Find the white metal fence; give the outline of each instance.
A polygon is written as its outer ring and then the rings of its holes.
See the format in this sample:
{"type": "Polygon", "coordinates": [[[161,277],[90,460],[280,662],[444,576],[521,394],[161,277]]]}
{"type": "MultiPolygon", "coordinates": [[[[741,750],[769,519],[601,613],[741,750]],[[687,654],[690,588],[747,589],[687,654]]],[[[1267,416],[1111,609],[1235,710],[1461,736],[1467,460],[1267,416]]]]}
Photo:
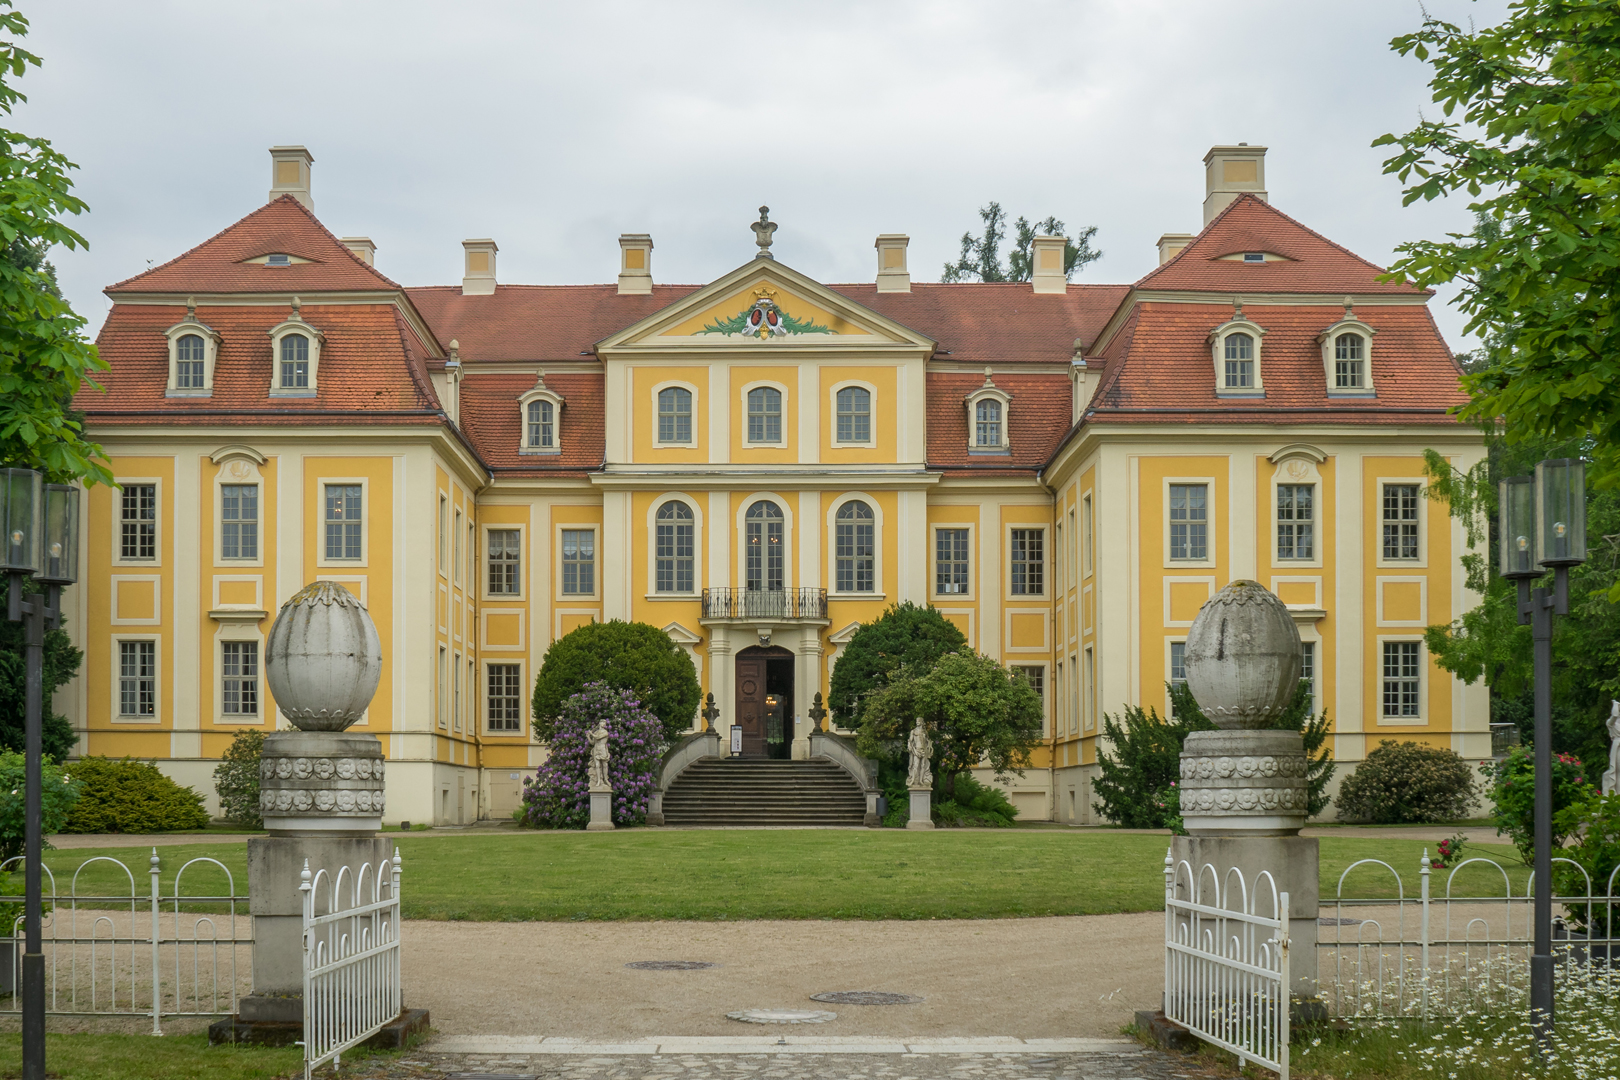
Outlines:
{"type": "MultiPolygon", "coordinates": [[[[1321,996],[1331,1015],[1338,1017],[1419,1017],[1458,1015],[1471,1009],[1517,1007],[1527,995],[1533,927],[1533,874],[1515,891],[1509,871],[1488,858],[1467,859],[1447,871],[1434,871],[1426,852],[1419,862],[1417,887],[1414,891],[1391,864],[1374,858],[1357,861],[1341,874],[1334,897],[1323,897],[1317,947],[1321,996]],[[1445,877],[1439,895],[1434,895],[1437,872],[1445,877]]],[[[1620,939],[1615,936],[1617,870],[1604,882],[1596,883],[1571,859],[1554,858],[1555,972],[1556,979],[1587,978],[1620,958],[1620,939]]]]}
{"type": "MultiPolygon", "coordinates": [[[[213,858],[192,858],[180,866],[164,892],[160,857],[153,847],[143,889],[135,871],[118,859],[102,856],[81,863],[63,889],[49,867],[42,867],[42,950],[45,956],[47,1013],[51,1015],[104,1015],[151,1016],[153,1035],[161,1035],[163,1017],[227,1015],[236,1012],[238,996],[250,985],[252,937],[247,895],[238,895],[230,870],[213,858]]],[[[21,1013],[20,972],[23,943],[22,896],[0,897],[0,927],[10,936],[0,936],[0,1015],[21,1013]]],[[[22,871],[21,856],[0,863],[0,871],[22,871]]]]}
{"type": "Polygon", "coordinates": [[[1211,864],[1195,868],[1185,860],[1177,864],[1168,852],[1165,859],[1165,1015],[1206,1041],[1239,1055],[1240,1065],[1250,1061],[1277,1072],[1282,1080],[1289,1074],[1289,1025],[1288,892],[1278,892],[1270,873],[1261,873],[1251,886],[1235,868],[1222,880],[1211,864]]]}
{"type": "Polygon", "coordinates": [[[313,1069],[328,1060],[337,1063],[342,1052],[365,1041],[399,1016],[402,1008],[399,925],[401,861],[397,846],[392,859],[362,866],[358,876],[345,866],[334,876],[323,869],[312,875],[306,860],[299,884],[303,899],[303,985],[305,1078],[309,1080],[313,1069]]]}

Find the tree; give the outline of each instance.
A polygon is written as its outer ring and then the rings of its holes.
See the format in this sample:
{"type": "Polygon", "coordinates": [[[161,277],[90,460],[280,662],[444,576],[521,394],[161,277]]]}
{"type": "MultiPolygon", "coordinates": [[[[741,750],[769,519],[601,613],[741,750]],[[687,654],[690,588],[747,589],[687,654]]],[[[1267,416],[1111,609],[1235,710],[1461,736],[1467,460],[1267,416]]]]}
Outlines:
{"type": "Polygon", "coordinates": [[[1036,236],[1064,236],[1064,272],[1066,279],[1100,257],[1104,252],[1091,248],[1091,242],[1097,231],[1097,226],[1083,227],[1072,237],[1067,234],[1065,224],[1052,216],[1033,225],[1021,216],[1014,223],[1015,235],[1013,248],[1008,254],[1007,267],[1002,266],[1000,248],[1006,234],[1006,219],[1000,203],[993,201],[978,212],[984,224],[984,235],[977,239],[970,233],[963,233],[958,262],[945,264],[941,280],[947,283],[970,281],[991,282],[1030,281],[1033,271],[1033,241],[1036,236]]]}
{"type": "Polygon", "coordinates": [[[259,728],[244,728],[237,732],[214,772],[216,791],[219,798],[223,817],[232,822],[250,828],[261,828],[263,824],[260,808],[260,763],[266,734],[259,728]]]}
{"type": "Polygon", "coordinates": [[[662,722],[666,740],[673,741],[693,724],[700,702],[700,688],[691,659],[664,632],[648,623],[614,621],[582,625],[552,644],[545,655],[532,697],[534,738],[549,743],[556,718],[560,716],[565,702],[591,682],[601,681],[611,688],[629,691],[662,722]]]}
{"type": "MultiPolygon", "coordinates": [[[[25,798],[24,794],[25,762],[23,753],[0,749],[0,864],[24,853],[25,798]]],[[[82,783],[72,777],[73,768],[66,769],[46,761],[42,767],[42,833],[51,834],[61,831],[81,793],[82,783]]],[[[8,915],[0,914],[6,920],[0,923],[9,934],[16,911],[8,915]]],[[[3,875],[0,875],[0,886],[4,886],[3,875]]]]}
{"type": "Polygon", "coordinates": [[[986,761],[998,777],[1028,766],[1030,752],[1041,740],[1043,713],[1041,699],[1023,676],[1014,674],[993,659],[968,651],[944,653],[928,670],[908,666],[896,672],[867,698],[862,710],[856,750],[867,757],[896,757],[917,717],[929,725],[936,787],[945,799],[955,801],[957,776],[986,761]]]}
{"type": "Polygon", "coordinates": [[[907,601],[890,607],[877,619],[860,627],[840,653],[831,678],[828,705],[836,721],[845,727],[856,727],[862,700],[902,665],[926,673],[943,654],[968,649],[967,639],[958,628],[932,607],[921,607],[907,601]]]}
{"type": "Polygon", "coordinates": [[[1469,30],[1426,16],[1419,31],[1393,40],[1395,51],[1432,63],[1430,86],[1445,118],[1423,121],[1406,134],[1381,136],[1374,145],[1397,145],[1400,151],[1383,166],[1406,184],[1404,203],[1465,191],[1476,200],[1469,207],[1492,222],[1493,230],[1405,244],[1389,275],[1426,286],[1460,281],[1459,306],[1470,316],[1467,331],[1498,340],[1502,345],[1462,379],[1472,398],[1461,415],[1482,422],[1504,421],[1508,441],[1593,438],[1595,487],[1620,485],[1620,172],[1620,123],[1620,8],[1610,0],[1517,0],[1501,25],[1469,30]]]}
{"type": "MultiPolygon", "coordinates": [[[[44,756],[53,762],[61,762],[73,751],[77,738],[70,721],[52,711],[52,697],[55,691],[73,678],[81,666],[84,653],[73,645],[66,630],[60,628],[47,631],[44,643],[42,675],[42,744],[44,756]]],[[[23,624],[0,619],[0,750],[23,752],[25,730],[25,637],[23,624]]],[[[28,593],[38,592],[42,589],[30,579],[23,586],[28,593]]]]}

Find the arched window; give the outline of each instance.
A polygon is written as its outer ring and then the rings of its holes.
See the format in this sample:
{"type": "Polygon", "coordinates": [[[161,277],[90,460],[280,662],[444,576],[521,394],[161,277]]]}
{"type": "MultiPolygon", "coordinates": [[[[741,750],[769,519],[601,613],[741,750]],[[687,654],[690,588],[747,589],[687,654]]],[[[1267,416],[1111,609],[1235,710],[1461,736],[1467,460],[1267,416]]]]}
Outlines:
{"type": "Polygon", "coordinates": [[[690,443],[692,439],[692,396],[689,390],[678,387],[667,387],[658,393],[658,441],[662,443],[690,443]]]}
{"type": "Polygon", "coordinates": [[[1251,389],[1255,386],[1254,373],[1254,340],[1250,334],[1239,332],[1226,335],[1224,339],[1224,387],[1228,389],[1251,389]]]}
{"type": "Polygon", "coordinates": [[[840,592],[875,592],[874,555],[874,513],[867,504],[858,500],[851,500],[839,508],[835,520],[835,547],[836,589],[840,592]]]}
{"type": "Polygon", "coordinates": [[[203,389],[205,385],[205,348],[203,339],[197,334],[186,334],[179,338],[176,348],[176,384],[178,389],[203,389]]]}
{"type": "Polygon", "coordinates": [[[836,401],[836,438],[839,443],[863,443],[871,441],[871,394],[866,388],[852,386],[842,388],[838,391],[836,401]]]}
{"type": "Polygon", "coordinates": [[[753,443],[778,443],[782,441],[782,404],[780,391],[770,387],[757,387],[749,391],[747,399],[748,417],[748,442],[753,443]]]}
{"type": "Polygon", "coordinates": [[[1366,386],[1365,369],[1365,344],[1362,335],[1354,333],[1340,333],[1334,340],[1334,385],[1336,389],[1362,389],[1366,386]]]}
{"type": "Polygon", "coordinates": [[[527,446],[532,449],[551,449],[555,447],[555,438],[554,407],[552,402],[545,400],[534,400],[527,404],[527,446]]]}
{"type": "Polygon", "coordinates": [[[975,409],[975,445],[981,447],[999,447],[1003,445],[1002,432],[1002,406],[1000,401],[993,399],[985,399],[978,402],[975,409]]]}
{"type": "Polygon", "coordinates": [[[779,591],[785,589],[784,568],[784,519],[781,509],[772,501],[760,500],[749,507],[745,519],[745,588],[750,591],[779,591]]]}
{"type": "Polygon", "coordinates": [[[292,333],[282,337],[280,343],[280,373],[279,384],[282,389],[307,389],[309,385],[309,340],[302,334],[292,333]]]}
{"type": "Polygon", "coordinates": [[[694,516],[690,507],[682,501],[670,501],[658,509],[656,516],[655,557],[655,591],[661,593],[691,593],[694,588],[694,516]]]}

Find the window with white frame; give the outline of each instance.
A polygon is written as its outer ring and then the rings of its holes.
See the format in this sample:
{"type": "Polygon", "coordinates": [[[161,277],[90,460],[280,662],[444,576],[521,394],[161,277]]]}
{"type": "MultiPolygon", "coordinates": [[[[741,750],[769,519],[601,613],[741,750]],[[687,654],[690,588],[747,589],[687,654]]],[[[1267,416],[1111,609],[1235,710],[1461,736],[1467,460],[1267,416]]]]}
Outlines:
{"type": "Polygon", "coordinates": [[[155,716],[156,687],[156,642],[148,640],[119,641],[119,716],[148,718],[155,716]]]}
{"type": "Polygon", "coordinates": [[[755,387],[747,393],[747,422],[748,442],[769,444],[782,442],[782,396],[780,391],[772,387],[755,387]]]}
{"type": "Polygon", "coordinates": [[[1421,715],[1421,643],[1417,641],[1383,642],[1382,655],[1382,716],[1386,718],[1415,718],[1421,715]]]}
{"type": "Polygon", "coordinates": [[[279,385],[282,390],[309,389],[309,340],[304,334],[290,333],[283,336],[280,340],[279,385]]]}
{"type": "Polygon", "coordinates": [[[1233,332],[1224,336],[1224,388],[1229,389],[1251,389],[1255,388],[1254,365],[1254,338],[1246,332],[1233,332]]]}
{"type": "Polygon", "coordinates": [[[120,496],[120,554],[122,560],[155,560],[157,556],[157,486],[153,484],[124,484],[120,496]]]}
{"type": "Polygon", "coordinates": [[[745,550],[744,554],[745,588],[750,591],[779,591],[785,588],[784,524],[785,520],[781,509],[772,501],[762,499],[751,505],[745,514],[744,531],[745,550]]]}
{"type": "Polygon", "coordinates": [[[1092,496],[1088,494],[1082,500],[1082,550],[1082,574],[1089,577],[1093,570],[1094,550],[1093,543],[1094,531],[1093,508],[1092,496]]]}
{"type": "Polygon", "coordinates": [[[1169,489],[1169,559],[1174,560],[1208,560],[1208,484],[1170,484],[1169,489]]]}
{"type": "Polygon", "coordinates": [[[695,542],[695,518],[692,510],[684,501],[672,500],[659,507],[655,520],[655,591],[661,593],[690,593],[694,590],[695,542]]]}
{"type": "Polygon", "coordinates": [[[835,578],[837,592],[875,592],[875,516],[870,506],[859,500],[851,500],[840,507],[835,517],[835,578]]]}
{"type": "Polygon", "coordinates": [[[1185,650],[1187,644],[1183,641],[1172,641],[1169,646],[1169,675],[1168,680],[1173,686],[1186,683],[1185,650]]]}
{"type": "Polygon", "coordinates": [[[1382,556],[1385,561],[1416,560],[1420,559],[1419,528],[1420,488],[1418,484],[1384,484],[1382,495],[1382,556]]]}
{"type": "Polygon", "coordinates": [[[462,579],[462,535],[463,513],[458,507],[454,514],[454,523],[455,533],[453,543],[453,568],[454,580],[459,584],[462,579]]]}
{"type": "Polygon", "coordinates": [[[595,593],[595,530],[563,529],[561,533],[561,592],[566,595],[591,595],[595,593]]]}
{"type": "Polygon", "coordinates": [[[226,559],[250,560],[258,558],[259,488],[257,484],[225,484],[220,487],[221,511],[221,558],[226,559]]]}
{"type": "Polygon", "coordinates": [[[183,334],[176,343],[176,387],[182,390],[193,389],[198,390],[206,388],[206,352],[203,338],[195,334],[183,334]]]}
{"type": "Polygon", "coordinates": [[[865,443],[871,441],[871,392],[863,387],[850,386],[839,389],[836,396],[836,440],[842,443],[865,443]]]}
{"type": "Polygon", "coordinates": [[[523,689],[519,664],[490,664],[487,669],[487,721],[489,730],[495,732],[518,732],[522,730],[523,689]]]}
{"type": "Polygon", "coordinates": [[[1316,643],[1310,641],[1302,642],[1301,651],[1302,672],[1301,678],[1306,684],[1309,697],[1310,711],[1313,718],[1317,711],[1316,664],[1316,643]]]}
{"type": "Polygon", "coordinates": [[[479,548],[476,539],[476,527],[472,513],[469,511],[466,530],[467,574],[466,580],[469,592],[474,588],[478,579],[478,569],[477,562],[479,548]]]}
{"type": "Polygon", "coordinates": [[[448,575],[448,561],[447,552],[449,532],[448,515],[448,498],[442,491],[439,496],[438,535],[438,562],[440,574],[448,575]]]}
{"type": "Polygon", "coordinates": [[[325,488],[324,549],[326,560],[358,560],[362,559],[363,498],[361,485],[327,484],[325,488]]]}
{"type": "Polygon", "coordinates": [[[692,396],[689,390],[679,387],[667,387],[659,391],[657,400],[658,412],[658,441],[662,443],[692,443],[692,396]]]}
{"type": "Polygon", "coordinates": [[[1282,560],[1310,560],[1315,558],[1314,535],[1314,484],[1280,484],[1276,486],[1277,498],[1277,559],[1282,560]]]}
{"type": "Polygon", "coordinates": [[[461,655],[456,653],[453,658],[452,685],[452,708],[451,712],[452,720],[452,730],[461,731],[463,718],[462,707],[461,655]]]}
{"type": "Polygon", "coordinates": [[[555,407],[551,401],[541,399],[527,402],[526,444],[530,449],[543,450],[554,449],[556,445],[555,434],[555,407]]]}
{"type": "Polygon", "coordinates": [[[438,650],[435,690],[436,708],[436,718],[439,729],[448,729],[448,714],[447,695],[448,681],[447,662],[447,649],[441,645],[438,650]]]}
{"type": "Polygon", "coordinates": [[[942,528],[935,530],[936,546],[936,593],[943,595],[952,594],[964,594],[969,592],[970,530],[965,528],[942,528]]]}
{"type": "Polygon", "coordinates": [[[1012,670],[1015,674],[1023,677],[1041,701],[1043,728],[1046,715],[1045,676],[1046,670],[1045,665],[1013,665],[1012,670]]]}
{"type": "Polygon", "coordinates": [[[1087,647],[1083,653],[1083,677],[1084,681],[1083,698],[1083,730],[1090,730],[1095,726],[1096,720],[1097,690],[1096,686],[1095,655],[1093,648],[1087,647]]]}
{"type": "Polygon", "coordinates": [[[1009,587],[1012,595],[1044,595],[1044,529],[1012,529],[1010,535],[1009,587]]]}
{"type": "Polygon", "coordinates": [[[259,647],[256,641],[227,641],[221,643],[222,713],[232,716],[257,716],[259,712],[259,647]]]}
{"type": "Polygon", "coordinates": [[[516,529],[492,529],[487,532],[488,546],[488,592],[493,595],[518,595],[521,591],[521,531],[516,529]]]}
{"type": "Polygon", "coordinates": [[[1003,446],[1002,431],[1003,415],[1001,402],[994,399],[982,399],[975,404],[975,446],[985,448],[994,448],[1003,446]]]}
{"type": "Polygon", "coordinates": [[[1359,333],[1345,332],[1337,335],[1334,339],[1334,385],[1337,390],[1360,390],[1366,387],[1365,367],[1366,355],[1365,339],[1359,333]]]}

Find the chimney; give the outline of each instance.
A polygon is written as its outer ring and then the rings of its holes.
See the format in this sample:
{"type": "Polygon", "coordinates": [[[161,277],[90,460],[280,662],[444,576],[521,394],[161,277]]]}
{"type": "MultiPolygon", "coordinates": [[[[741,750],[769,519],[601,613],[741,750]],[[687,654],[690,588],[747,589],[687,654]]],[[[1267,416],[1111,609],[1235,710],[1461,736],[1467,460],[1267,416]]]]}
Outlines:
{"type": "Polygon", "coordinates": [[[1159,255],[1158,263],[1162,266],[1174,258],[1194,240],[1193,234],[1177,233],[1165,233],[1157,240],[1157,247],[1159,255]]]}
{"type": "Polygon", "coordinates": [[[1203,217],[1205,226],[1241,194],[1252,193],[1262,201],[1269,201],[1265,187],[1265,161],[1266,147],[1240,143],[1235,146],[1216,146],[1211,148],[1204,158],[1206,169],[1206,194],[1203,217]]]}
{"type": "Polygon", "coordinates": [[[652,292],[653,283],[650,271],[650,255],[654,246],[649,234],[620,234],[619,241],[621,256],[621,267],[618,279],[618,294],[648,295],[652,292]]]}
{"type": "Polygon", "coordinates": [[[1067,276],[1064,269],[1065,238],[1061,236],[1037,236],[1033,238],[1032,267],[1032,287],[1035,294],[1066,294],[1067,276]]]}
{"type": "Polygon", "coordinates": [[[341,243],[357,257],[369,266],[374,266],[376,246],[369,237],[345,237],[340,239],[341,243]]]}
{"type": "Polygon", "coordinates": [[[462,287],[462,295],[492,295],[496,290],[496,255],[498,248],[494,240],[487,239],[469,239],[462,242],[464,250],[464,275],[462,287]]]}
{"type": "Polygon", "coordinates": [[[878,255],[876,290],[880,293],[909,293],[911,289],[910,277],[907,265],[907,251],[910,237],[905,234],[879,234],[874,242],[878,255]]]}
{"type": "Polygon", "coordinates": [[[304,146],[279,146],[270,148],[272,160],[272,182],[267,201],[272,201],[284,195],[292,195],[309,210],[313,211],[313,201],[311,191],[311,169],[313,158],[304,146]]]}

